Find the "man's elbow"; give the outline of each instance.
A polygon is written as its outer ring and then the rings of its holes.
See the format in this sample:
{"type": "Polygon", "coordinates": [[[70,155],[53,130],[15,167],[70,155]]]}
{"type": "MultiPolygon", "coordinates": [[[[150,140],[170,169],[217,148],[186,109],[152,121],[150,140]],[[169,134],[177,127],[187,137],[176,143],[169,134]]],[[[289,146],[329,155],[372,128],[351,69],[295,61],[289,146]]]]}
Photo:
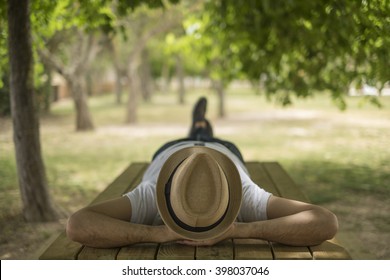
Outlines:
{"type": "Polygon", "coordinates": [[[337,216],[333,213],[329,211],[327,221],[328,228],[327,233],[328,233],[327,240],[332,239],[336,234],[338,230],[339,226],[337,216]]]}
{"type": "Polygon", "coordinates": [[[87,233],[83,225],[84,225],[83,218],[83,213],[81,212],[76,212],[69,217],[66,227],[66,232],[67,236],[70,240],[84,244],[85,244],[88,239],[87,233]]]}
{"type": "Polygon", "coordinates": [[[324,209],[320,219],[321,227],[320,239],[318,243],[321,243],[325,241],[333,238],[336,234],[338,230],[339,226],[337,216],[332,212],[328,210],[324,209]]]}

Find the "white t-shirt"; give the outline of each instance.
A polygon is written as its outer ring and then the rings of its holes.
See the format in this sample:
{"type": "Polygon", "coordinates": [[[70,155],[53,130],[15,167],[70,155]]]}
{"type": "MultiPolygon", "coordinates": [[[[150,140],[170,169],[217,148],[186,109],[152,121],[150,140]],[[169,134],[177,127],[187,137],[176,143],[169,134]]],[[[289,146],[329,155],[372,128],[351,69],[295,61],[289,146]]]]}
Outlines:
{"type": "Polygon", "coordinates": [[[240,210],[237,218],[239,222],[250,222],[263,220],[267,219],[266,207],[271,194],[262,189],[249,178],[247,169],[240,159],[222,144],[210,142],[188,141],[184,141],[171,146],[162,152],[154,159],[145,172],[141,183],[133,190],[125,194],[130,200],[132,209],[131,222],[134,223],[152,225],[159,225],[163,224],[157,207],[155,190],[158,176],[161,169],[167,158],[180,149],[200,144],[219,151],[225,154],[235,163],[240,175],[243,188],[242,195],[242,201],[240,210]]]}

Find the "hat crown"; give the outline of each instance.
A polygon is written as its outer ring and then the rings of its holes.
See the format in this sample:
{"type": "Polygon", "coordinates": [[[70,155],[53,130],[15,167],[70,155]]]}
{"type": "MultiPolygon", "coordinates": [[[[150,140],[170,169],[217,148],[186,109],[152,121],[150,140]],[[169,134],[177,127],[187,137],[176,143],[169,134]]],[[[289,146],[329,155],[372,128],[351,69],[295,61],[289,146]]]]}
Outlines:
{"type": "Polygon", "coordinates": [[[180,149],[167,158],[160,171],[157,182],[156,189],[157,206],[162,219],[166,226],[184,238],[194,240],[204,240],[217,237],[224,233],[236,219],[240,208],[242,195],[242,186],[240,176],[237,168],[233,161],[223,153],[208,147],[200,146],[193,146],[180,149]]]}
{"type": "Polygon", "coordinates": [[[172,179],[171,194],[171,202],[172,208],[180,220],[191,227],[206,227],[218,221],[224,214],[228,206],[229,198],[228,182],[224,173],[217,161],[211,155],[204,153],[194,153],[183,161],[177,169],[172,179]]]}

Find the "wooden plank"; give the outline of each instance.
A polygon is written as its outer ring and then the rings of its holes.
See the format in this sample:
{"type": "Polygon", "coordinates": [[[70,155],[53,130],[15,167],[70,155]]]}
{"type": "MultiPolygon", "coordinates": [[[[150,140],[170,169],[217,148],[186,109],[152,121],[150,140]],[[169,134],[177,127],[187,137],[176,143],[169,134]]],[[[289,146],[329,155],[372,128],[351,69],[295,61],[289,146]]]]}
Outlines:
{"type": "Polygon", "coordinates": [[[280,195],[280,194],[272,180],[262,164],[258,162],[248,162],[247,161],[246,166],[249,172],[251,178],[253,182],[255,182],[258,186],[271,193],[275,195],[280,195]]]}
{"type": "Polygon", "coordinates": [[[268,241],[257,239],[234,239],[235,257],[236,260],[273,260],[273,255],[271,246],[268,241]]]}
{"type": "Polygon", "coordinates": [[[290,246],[284,245],[277,243],[271,242],[273,252],[275,260],[306,260],[313,259],[312,255],[308,247],[294,246],[290,246]]]}
{"type": "Polygon", "coordinates": [[[65,230],[64,232],[60,233],[56,240],[51,244],[48,247],[39,258],[41,260],[72,260],[77,259],[77,256],[81,249],[82,249],[82,245],[78,243],[69,240],[66,236],[65,230]]]}
{"type": "Polygon", "coordinates": [[[152,260],[156,259],[157,254],[159,246],[159,244],[157,243],[139,243],[141,244],[136,244],[128,246],[122,247],[119,252],[117,256],[118,261],[119,260],[152,260]]]}
{"type": "Polygon", "coordinates": [[[80,260],[115,260],[120,248],[108,248],[110,249],[97,248],[89,247],[85,246],[81,252],[79,253],[78,258],[80,260]]]}
{"type": "Polygon", "coordinates": [[[274,183],[281,197],[302,201],[309,202],[308,197],[302,192],[291,178],[278,162],[267,162],[262,164],[274,183]]]}
{"type": "MultiPolygon", "coordinates": [[[[133,163],[117,178],[95,199],[93,203],[97,203],[103,201],[119,196],[128,191],[136,187],[140,182],[147,164],[143,163],[133,163]]],[[[116,259],[117,254],[119,253],[119,249],[99,249],[85,246],[81,250],[78,257],[80,259],[93,259],[95,254],[96,259],[116,259]]]]}
{"type": "Polygon", "coordinates": [[[221,242],[220,242],[212,246],[206,246],[202,247],[202,246],[196,248],[196,252],[195,259],[200,260],[210,260],[214,259],[223,260],[233,260],[234,258],[234,245],[232,240],[226,240],[221,242]]]}
{"type": "MultiPolygon", "coordinates": [[[[278,162],[268,162],[263,164],[265,168],[270,175],[281,196],[287,198],[311,203],[308,198],[295,183],[278,162]]],[[[324,241],[321,245],[309,247],[307,248],[313,259],[349,259],[351,258],[348,252],[342,247],[336,244],[335,238],[333,241],[324,241]]],[[[298,249],[295,247],[290,247],[282,245],[273,245],[275,256],[275,258],[280,259],[301,258],[294,250],[298,249]]],[[[303,252],[302,258],[309,257],[305,248],[303,252]]]]}
{"type": "Polygon", "coordinates": [[[117,197],[137,186],[140,181],[147,166],[147,163],[132,163],[103,191],[95,198],[91,204],[93,204],[117,197]]]}
{"type": "Polygon", "coordinates": [[[164,243],[160,245],[157,255],[156,259],[161,260],[191,260],[195,259],[195,247],[184,245],[179,244],[174,242],[170,242],[168,243],[164,243]]]}
{"type": "MultiPolygon", "coordinates": [[[[86,247],[67,239],[65,232],[62,232],[56,240],[46,250],[38,259],[158,259],[168,259],[172,260],[181,259],[270,259],[350,259],[348,252],[334,240],[327,241],[317,246],[307,247],[295,247],[254,239],[238,239],[222,242],[210,247],[194,247],[182,245],[173,242],[164,244],[148,243],[134,245],[111,249],[101,249],[86,247]]],[[[284,169],[276,162],[247,162],[247,167],[251,175],[252,180],[261,187],[273,194],[292,199],[304,201],[308,200],[284,169]]],[[[95,203],[121,195],[137,186],[141,180],[148,163],[132,163],[91,203],[95,203]]]]}
{"type": "Polygon", "coordinates": [[[338,245],[334,238],[333,240],[326,241],[321,244],[317,246],[312,246],[308,248],[312,251],[313,259],[320,260],[348,260],[352,259],[349,253],[342,246],[338,245]]]}
{"type": "MultiPolygon", "coordinates": [[[[128,166],[107,188],[94,199],[92,203],[96,203],[117,196],[119,196],[129,189],[131,186],[135,187],[140,177],[147,166],[147,163],[135,163],[128,166]]],[[[46,250],[38,259],[76,259],[79,253],[84,250],[83,245],[72,241],[67,238],[65,231],[58,236],[58,237],[46,250]]]]}
{"type": "MultiPolygon", "coordinates": [[[[307,201],[307,198],[300,191],[297,186],[285,170],[281,167],[279,163],[273,162],[257,163],[259,162],[248,162],[247,167],[253,181],[266,190],[276,195],[294,199],[307,201]]],[[[265,241],[258,240],[259,244],[253,247],[250,245],[244,246],[244,244],[236,247],[236,258],[252,258],[273,259],[271,258],[280,259],[313,259],[310,250],[306,247],[294,247],[286,246],[281,244],[273,243],[272,244],[265,241]],[[255,251],[259,249],[259,253],[255,251]]],[[[251,241],[241,241],[235,240],[235,242],[253,242],[251,241]]]]}
{"type": "MultiPolygon", "coordinates": [[[[159,246],[159,244],[155,243],[140,243],[133,245],[122,247],[117,255],[117,259],[124,260],[155,260],[159,246]]],[[[138,178],[135,179],[132,185],[127,188],[125,192],[131,191],[133,189],[139,184],[145,171],[149,164],[147,163],[138,163],[137,167],[140,168],[139,172],[137,175],[138,178]]]]}
{"type": "Polygon", "coordinates": [[[128,192],[134,189],[141,181],[143,177],[144,173],[149,165],[149,163],[143,162],[139,162],[137,163],[133,163],[133,169],[137,168],[138,169],[138,173],[137,174],[135,170],[134,173],[137,175],[134,175],[134,181],[129,186],[124,193],[128,192]]]}

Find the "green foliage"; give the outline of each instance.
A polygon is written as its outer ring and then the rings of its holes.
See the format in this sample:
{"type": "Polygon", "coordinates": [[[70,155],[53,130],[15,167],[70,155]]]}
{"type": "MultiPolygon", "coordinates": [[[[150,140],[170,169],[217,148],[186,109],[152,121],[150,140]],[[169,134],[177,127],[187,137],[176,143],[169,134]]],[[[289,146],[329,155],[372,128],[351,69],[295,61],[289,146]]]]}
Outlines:
{"type": "MultiPolygon", "coordinates": [[[[201,9],[185,10],[195,3],[182,0],[181,12],[185,15],[183,30],[172,32],[165,37],[165,41],[158,43],[159,49],[152,54],[157,66],[162,65],[167,58],[180,55],[188,73],[198,74],[204,68],[210,78],[228,83],[233,79],[248,78],[256,85],[261,79],[269,98],[279,100],[281,104],[287,105],[291,103],[292,96],[309,97],[320,91],[329,91],[334,102],[341,109],[346,108],[345,95],[352,82],[359,84],[368,84],[381,89],[390,78],[390,2],[383,0],[360,1],[334,0],[302,1],[267,0],[257,1],[213,0],[199,1],[206,4],[201,9]]],[[[128,44],[137,39],[137,35],[129,35],[129,27],[124,25],[122,19],[140,10],[146,14],[150,8],[170,8],[171,4],[176,4],[180,0],[119,0],[114,3],[108,0],[74,1],[69,0],[59,1],[31,1],[31,13],[34,47],[39,47],[61,31],[70,30],[75,27],[80,28],[87,32],[103,32],[107,34],[114,34],[121,30],[129,39],[128,44]]],[[[8,66],[7,55],[6,7],[5,2],[0,2],[0,70],[8,66]]],[[[376,97],[370,97],[369,101],[377,106],[381,105],[376,97]]],[[[42,80],[41,76],[36,79],[36,86],[42,80]]],[[[152,24],[147,19],[143,24],[152,24]]]]}
{"type": "Polygon", "coordinates": [[[352,81],[361,80],[369,84],[381,86],[389,80],[390,42],[389,36],[390,32],[390,2],[381,0],[369,1],[341,1],[337,0],[329,1],[296,1],[270,0],[242,2],[233,0],[207,1],[207,9],[212,14],[209,28],[218,28],[223,35],[218,38],[224,57],[229,57],[232,47],[238,51],[238,56],[242,64],[242,70],[250,80],[258,80],[262,74],[266,76],[265,83],[268,93],[273,96],[279,91],[283,91],[284,99],[287,105],[290,93],[300,97],[312,96],[316,91],[330,90],[335,101],[342,109],[345,105],[343,97],[352,81]]]}
{"type": "Polygon", "coordinates": [[[69,30],[75,27],[83,29],[87,32],[102,31],[109,33],[113,31],[116,18],[112,10],[106,2],[101,0],[87,1],[73,1],[69,0],[57,1],[34,1],[31,10],[31,19],[36,40],[34,43],[39,44],[41,39],[46,40],[52,37],[57,32],[65,30],[69,30]]]}
{"type": "Polygon", "coordinates": [[[150,8],[162,8],[169,4],[168,2],[173,3],[171,4],[176,4],[181,0],[170,0],[166,1],[162,0],[120,0],[118,1],[117,10],[119,14],[119,15],[124,16],[129,14],[127,13],[134,11],[137,7],[142,6],[146,6],[150,8]]]}
{"type": "Polygon", "coordinates": [[[200,58],[199,60],[199,55],[194,55],[194,42],[193,38],[184,35],[182,29],[179,35],[172,32],[168,33],[165,37],[165,39],[162,43],[165,57],[170,59],[170,64],[173,65],[175,64],[174,57],[179,56],[182,61],[184,65],[185,71],[187,75],[192,76],[190,75],[198,76],[202,74],[204,67],[204,63],[200,58]]]}
{"type": "Polygon", "coordinates": [[[203,66],[206,75],[212,79],[220,82],[226,87],[231,80],[239,78],[240,72],[242,66],[241,62],[238,58],[238,48],[236,43],[232,42],[227,47],[220,43],[226,40],[227,35],[217,26],[213,25],[213,15],[211,14],[206,9],[188,16],[183,23],[186,33],[186,37],[184,37],[190,53],[192,57],[196,59],[197,63],[203,66]]]}

